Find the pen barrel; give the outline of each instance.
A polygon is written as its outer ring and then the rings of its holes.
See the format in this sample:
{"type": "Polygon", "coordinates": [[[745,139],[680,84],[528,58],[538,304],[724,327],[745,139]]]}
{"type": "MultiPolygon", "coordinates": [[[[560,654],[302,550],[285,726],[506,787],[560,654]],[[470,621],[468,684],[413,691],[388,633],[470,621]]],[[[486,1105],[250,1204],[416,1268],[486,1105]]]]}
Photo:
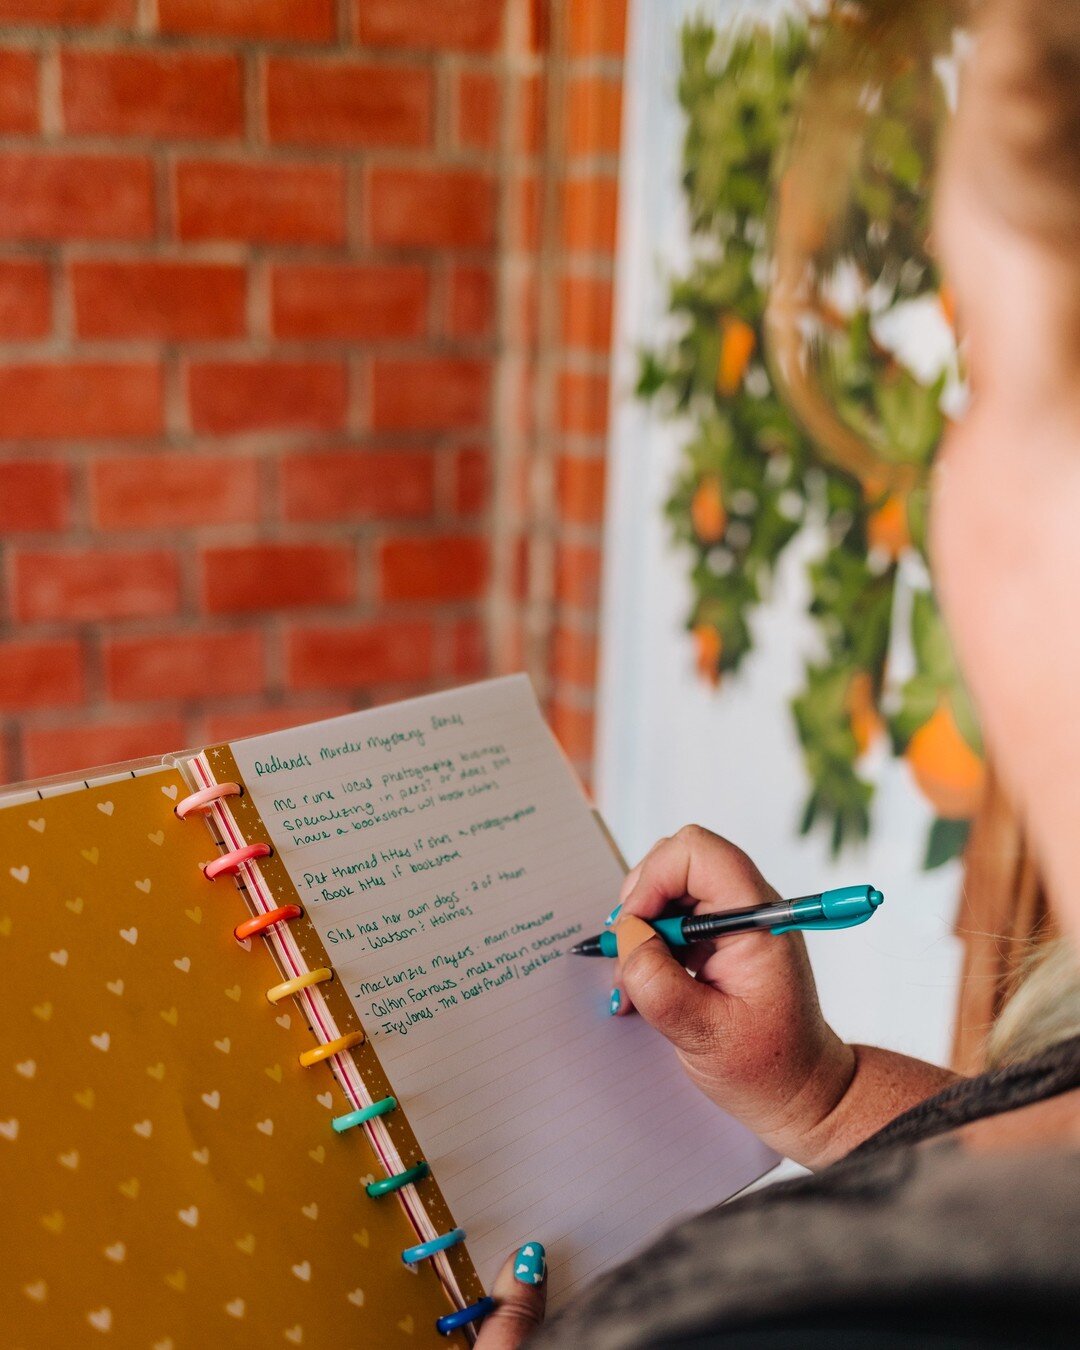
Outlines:
{"type": "Polygon", "coordinates": [[[682,939],[685,944],[736,933],[763,930],[767,931],[780,924],[791,922],[793,917],[791,904],[785,900],[773,904],[723,912],[688,916],[681,921],[682,939]]]}

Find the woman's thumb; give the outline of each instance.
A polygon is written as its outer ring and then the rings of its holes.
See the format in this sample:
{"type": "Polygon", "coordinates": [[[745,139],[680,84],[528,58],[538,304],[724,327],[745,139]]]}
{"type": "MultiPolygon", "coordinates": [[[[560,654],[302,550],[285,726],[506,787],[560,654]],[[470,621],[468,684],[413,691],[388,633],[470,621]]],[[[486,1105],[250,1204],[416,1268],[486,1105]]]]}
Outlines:
{"type": "Polygon", "coordinates": [[[546,1262],[544,1248],[539,1242],[530,1242],[521,1247],[502,1267],[492,1290],[496,1307],[485,1319],[475,1345],[475,1350],[517,1350],[542,1323],[546,1304],[546,1262]]]}
{"type": "Polygon", "coordinates": [[[637,916],[624,916],[614,926],[620,965],[620,981],[634,1007],[643,1018],[680,1049],[692,1051],[708,1039],[713,1019],[711,1001],[714,993],[696,980],[681,964],[651,926],[637,916]]]}

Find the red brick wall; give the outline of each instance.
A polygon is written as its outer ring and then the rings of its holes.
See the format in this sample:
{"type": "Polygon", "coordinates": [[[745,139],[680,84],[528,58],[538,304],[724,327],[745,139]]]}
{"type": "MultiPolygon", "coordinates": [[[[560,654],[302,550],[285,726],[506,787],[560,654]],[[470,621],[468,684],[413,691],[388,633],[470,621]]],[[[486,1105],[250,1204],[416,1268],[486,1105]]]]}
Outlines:
{"type": "Polygon", "coordinates": [[[585,767],[589,755],[623,0],[0,0],[0,778],[45,774],[319,716],[527,663],[573,756],[585,767]],[[527,615],[528,642],[506,617],[527,615]]]}

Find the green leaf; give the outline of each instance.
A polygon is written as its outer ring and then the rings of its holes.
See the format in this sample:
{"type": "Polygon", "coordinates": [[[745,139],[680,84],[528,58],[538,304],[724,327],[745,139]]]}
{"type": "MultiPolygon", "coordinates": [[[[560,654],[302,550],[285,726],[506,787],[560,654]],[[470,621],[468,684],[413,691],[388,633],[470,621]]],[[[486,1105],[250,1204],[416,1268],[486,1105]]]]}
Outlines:
{"type": "Polygon", "coordinates": [[[920,673],[912,677],[901,689],[901,707],[889,720],[889,728],[895,755],[903,754],[916,731],[926,723],[935,711],[941,696],[941,688],[936,678],[920,673]]]}
{"type": "Polygon", "coordinates": [[[931,592],[920,592],[914,596],[912,612],[912,636],[917,662],[920,672],[935,679],[941,689],[949,688],[957,679],[957,669],[950,642],[944,624],[931,592]]]}
{"type": "Polygon", "coordinates": [[[670,378],[669,370],[657,354],[649,351],[643,351],[640,356],[638,378],[636,389],[637,396],[648,401],[661,391],[670,378]]]}
{"type": "Polygon", "coordinates": [[[961,856],[969,837],[971,822],[964,820],[948,820],[939,818],[934,821],[929,834],[923,862],[923,870],[934,870],[961,856]]]}
{"type": "Polygon", "coordinates": [[[928,521],[930,500],[928,487],[915,488],[909,495],[906,503],[908,527],[912,542],[926,560],[928,556],[928,521]]]}
{"type": "Polygon", "coordinates": [[[985,754],[981,732],[974,706],[967,688],[957,677],[950,692],[949,701],[958,730],[965,741],[974,752],[982,758],[985,754]]]}

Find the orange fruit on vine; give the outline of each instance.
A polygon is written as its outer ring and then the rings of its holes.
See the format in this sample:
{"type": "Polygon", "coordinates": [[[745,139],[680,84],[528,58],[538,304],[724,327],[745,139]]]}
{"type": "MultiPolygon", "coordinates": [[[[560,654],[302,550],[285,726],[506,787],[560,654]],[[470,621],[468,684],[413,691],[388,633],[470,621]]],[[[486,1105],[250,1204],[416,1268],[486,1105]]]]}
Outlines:
{"type": "Polygon", "coordinates": [[[697,537],[703,545],[717,543],[723,536],[727,522],[727,516],[723,501],[720,479],[715,475],[709,475],[701,479],[693,494],[690,510],[692,526],[697,537]]]}
{"type": "Polygon", "coordinates": [[[718,630],[709,624],[700,623],[694,626],[692,633],[695,647],[697,672],[703,678],[709,681],[714,687],[720,684],[720,663],[722,655],[722,639],[718,630]]]}
{"type": "Polygon", "coordinates": [[[978,809],[985,785],[986,771],[983,761],[964,739],[946,702],[942,702],[926,723],[915,732],[906,749],[905,756],[919,789],[942,819],[963,820],[972,818],[978,809]]]}
{"type": "Polygon", "coordinates": [[[950,286],[946,283],[942,283],[939,290],[938,297],[940,307],[948,325],[955,333],[957,314],[955,296],[950,286]]]}
{"type": "Polygon", "coordinates": [[[867,523],[867,539],[870,548],[887,554],[893,561],[910,548],[912,543],[908,523],[906,502],[901,496],[892,495],[887,498],[884,503],[870,514],[867,523]]]}
{"type": "Polygon", "coordinates": [[[864,756],[883,730],[883,724],[874,701],[872,680],[868,672],[858,671],[852,678],[848,688],[846,703],[851,729],[855,739],[859,757],[864,756]]]}
{"type": "Polygon", "coordinates": [[[721,342],[716,381],[717,392],[725,396],[730,396],[738,390],[756,346],[756,334],[753,327],[737,316],[725,315],[720,319],[721,342]]]}

